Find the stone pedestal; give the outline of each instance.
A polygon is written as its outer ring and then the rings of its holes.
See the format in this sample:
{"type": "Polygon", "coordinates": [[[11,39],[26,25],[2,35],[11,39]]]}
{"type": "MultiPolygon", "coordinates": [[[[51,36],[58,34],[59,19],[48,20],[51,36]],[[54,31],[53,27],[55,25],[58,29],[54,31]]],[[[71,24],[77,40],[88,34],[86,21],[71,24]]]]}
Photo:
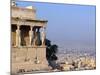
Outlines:
{"type": "Polygon", "coordinates": [[[48,63],[46,59],[46,47],[26,47],[28,48],[24,47],[19,48],[15,47],[16,48],[12,48],[12,73],[15,73],[13,72],[17,73],[19,70],[24,69],[26,72],[30,70],[35,71],[47,70],[48,68],[48,63]],[[40,62],[38,63],[36,63],[36,58],[37,56],[37,60],[40,62]]]}

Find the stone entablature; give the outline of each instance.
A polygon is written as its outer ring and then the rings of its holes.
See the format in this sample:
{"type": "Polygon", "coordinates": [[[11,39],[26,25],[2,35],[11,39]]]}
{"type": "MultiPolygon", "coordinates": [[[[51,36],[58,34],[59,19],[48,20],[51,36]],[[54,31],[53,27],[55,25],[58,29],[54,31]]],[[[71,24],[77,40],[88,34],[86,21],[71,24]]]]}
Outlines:
{"type": "Polygon", "coordinates": [[[35,26],[46,27],[46,25],[48,21],[46,20],[33,19],[27,19],[27,17],[12,17],[11,20],[11,24],[24,25],[28,26],[26,25],[31,26],[35,26]]]}

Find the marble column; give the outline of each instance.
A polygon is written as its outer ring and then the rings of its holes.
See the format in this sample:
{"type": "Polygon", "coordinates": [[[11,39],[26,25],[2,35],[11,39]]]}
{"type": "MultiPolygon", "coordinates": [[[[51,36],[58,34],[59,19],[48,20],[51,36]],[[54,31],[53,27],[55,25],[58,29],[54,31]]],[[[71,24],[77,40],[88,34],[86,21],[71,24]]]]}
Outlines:
{"type": "Polygon", "coordinates": [[[17,25],[16,36],[16,46],[19,47],[21,43],[21,39],[20,32],[20,27],[21,26],[17,25]]]}
{"type": "Polygon", "coordinates": [[[33,30],[32,32],[33,27],[31,26],[30,26],[29,37],[29,46],[32,46],[32,42],[33,34],[33,30]]]}
{"type": "Polygon", "coordinates": [[[41,36],[42,46],[45,46],[45,40],[46,38],[45,27],[43,27],[41,32],[41,36]]]}

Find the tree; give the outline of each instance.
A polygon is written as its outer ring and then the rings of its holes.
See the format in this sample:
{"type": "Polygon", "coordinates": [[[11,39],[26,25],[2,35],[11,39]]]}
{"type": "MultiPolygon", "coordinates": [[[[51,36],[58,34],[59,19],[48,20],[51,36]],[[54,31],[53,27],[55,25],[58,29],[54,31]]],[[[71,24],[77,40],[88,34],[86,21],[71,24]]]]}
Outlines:
{"type": "Polygon", "coordinates": [[[45,46],[46,45],[47,46],[46,49],[46,57],[50,66],[54,69],[56,68],[56,62],[54,62],[58,59],[56,55],[56,54],[58,51],[58,46],[56,44],[52,45],[51,46],[51,41],[47,39],[46,40],[45,46]]]}

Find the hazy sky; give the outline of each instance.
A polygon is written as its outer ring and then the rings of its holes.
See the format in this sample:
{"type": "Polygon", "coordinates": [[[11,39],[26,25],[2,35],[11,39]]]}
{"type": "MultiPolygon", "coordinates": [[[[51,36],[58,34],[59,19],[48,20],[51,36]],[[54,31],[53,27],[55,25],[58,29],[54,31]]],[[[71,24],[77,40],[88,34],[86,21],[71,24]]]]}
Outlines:
{"type": "Polygon", "coordinates": [[[36,16],[37,14],[37,19],[46,19],[48,20],[47,27],[47,38],[58,45],[60,46],[58,47],[77,47],[75,48],[80,47],[95,47],[95,9],[96,11],[95,6],[82,5],[60,4],[47,3],[33,2],[17,2],[18,6],[22,6],[25,7],[31,5],[35,7],[37,11],[36,14],[37,12],[36,16]]]}

